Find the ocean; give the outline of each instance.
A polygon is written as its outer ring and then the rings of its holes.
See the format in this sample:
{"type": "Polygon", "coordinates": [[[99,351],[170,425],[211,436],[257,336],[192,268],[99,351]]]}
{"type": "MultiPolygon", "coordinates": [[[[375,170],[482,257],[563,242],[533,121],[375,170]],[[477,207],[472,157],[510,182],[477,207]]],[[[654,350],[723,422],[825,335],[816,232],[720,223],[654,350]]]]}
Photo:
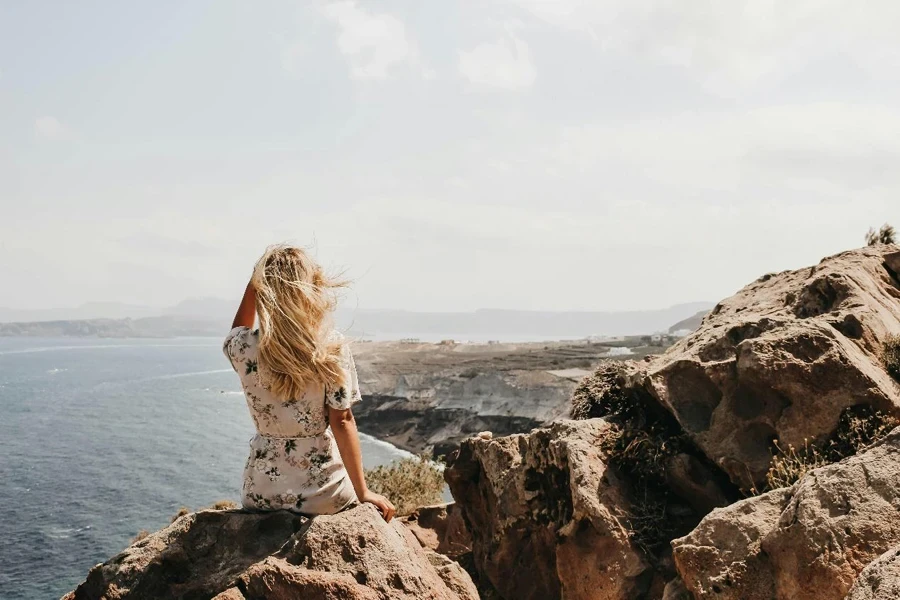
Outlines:
{"type": "MultiPolygon", "coordinates": [[[[0,600],[55,600],[82,581],[91,567],[124,549],[141,529],[153,531],[165,526],[181,506],[196,510],[224,499],[239,502],[241,476],[253,428],[238,381],[221,351],[221,339],[199,338],[115,340],[93,339],[0,338],[0,600]]],[[[365,467],[370,468],[409,454],[363,434],[361,442],[365,467]]]]}

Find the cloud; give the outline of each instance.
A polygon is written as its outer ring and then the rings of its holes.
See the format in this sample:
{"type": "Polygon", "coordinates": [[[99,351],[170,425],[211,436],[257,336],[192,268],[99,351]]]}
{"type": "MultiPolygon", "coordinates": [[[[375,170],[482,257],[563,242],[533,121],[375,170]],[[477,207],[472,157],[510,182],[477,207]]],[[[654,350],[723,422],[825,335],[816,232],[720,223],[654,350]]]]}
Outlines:
{"type": "Polygon", "coordinates": [[[372,14],[360,7],[353,1],[341,1],[325,5],[321,10],[325,17],[337,24],[339,31],[337,42],[340,50],[347,58],[350,64],[351,76],[356,79],[385,79],[396,67],[406,64],[416,68],[426,78],[434,78],[434,71],[422,64],[416,46],[408,37],[404,23],[396,17],[386,14],[372,14]]]}
{"type": "Polygon", "coordinates": [[[68,134],[68,129],[54,117],[50,116],[44,116],[36,119],[34,126],[35,130],[39,135],[48,139],[64,139],[68,134]]]}
{"type": "Polygon", "coordinates": [[[788,3],[763,0],[736,0],[729,2],[681,2],[650,0],[614,0],[603,2],[576,0],[507,0],[506,5],[515,5],[536,19],[554,27],[587,34],[605,53],[635,56],[684,69],[715,91],[734,91],[770,79],[780,79],[815,61],[842,57],[871,72],[882,72],[900,66],[900,51],[895,42],[896,24],[900,18],[900,4],[893,2],[854,3],[843,0],[795,0],[788,3]]]}
{"type": "Polygon", "coordinates": [[[460,52],[458,65],[460,73],[473,84],[495,88],[512,90],[530,87],[536,79],[536,73],[527,44],[509,32],[507,37],[493,42],[482,43],[470,51],[460,52]]]}

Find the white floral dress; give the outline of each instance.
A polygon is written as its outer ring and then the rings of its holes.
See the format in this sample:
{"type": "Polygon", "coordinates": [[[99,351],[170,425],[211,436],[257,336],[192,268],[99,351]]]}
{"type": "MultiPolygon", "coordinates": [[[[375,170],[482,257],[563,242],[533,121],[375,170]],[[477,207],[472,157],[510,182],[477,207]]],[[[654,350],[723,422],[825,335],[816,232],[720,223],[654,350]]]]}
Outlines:
{"type": "Polygon", "coordinates": [[[309,515],[336,513],[353,503],[357,499],[334,438],[328,425],[326,405],[338,409],[346,409],[361,400],[353,356],[346,345],[343,359],[345,386],[330,390],[320,383],[310,383],[301,397],[283,401],[273,396],[260,380],[258,364],[258,349],[259,331],[237,326],[225,338],[223,349],[240,378],[248,406],[257,431],[250,441],[250,453],[244,470],[241,502],[245,508],[260,510],[286,509],[309,515]]]}

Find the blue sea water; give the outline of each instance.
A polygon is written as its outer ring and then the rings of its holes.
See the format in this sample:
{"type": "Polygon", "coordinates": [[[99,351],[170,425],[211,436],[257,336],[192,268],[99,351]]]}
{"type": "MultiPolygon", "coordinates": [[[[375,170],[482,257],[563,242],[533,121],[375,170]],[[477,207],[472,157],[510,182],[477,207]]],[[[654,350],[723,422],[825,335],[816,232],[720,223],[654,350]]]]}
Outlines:
{"type": "MultiPolygon", "coordinates": [[[[223,499],[239,501],[240,479],[253,429],[237,378],[222,355],[220,339],[129,340],[0,338],[0,600],[42,600],[58,598],[83,580],[90,567],[123,550],[140,529],[155,530],[167,524],[180,507],[201,508],[223,499]]],[[[408,455],[389,445],[362,435],[364,464],[371,467],[408,455]]]]}

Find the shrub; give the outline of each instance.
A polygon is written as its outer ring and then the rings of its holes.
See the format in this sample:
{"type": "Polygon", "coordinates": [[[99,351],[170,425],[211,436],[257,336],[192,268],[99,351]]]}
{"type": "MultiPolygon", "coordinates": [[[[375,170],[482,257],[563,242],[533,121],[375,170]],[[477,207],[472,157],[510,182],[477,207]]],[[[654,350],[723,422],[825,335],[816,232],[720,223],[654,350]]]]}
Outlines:
{"type": "Polygon", "coordinates": [[[407,515],[420,507],[440,503],[443,497],[444,481],[442,468],[424,455],[406,458],[366,471],[365,478],[369,488],[374,492],[384,495],[395,505],[398,515],[407,515]]]}
{"type": "Polygon", "coordinates": [[[882,353],[882,361],[888,373],[896,380],[900,383],[900,335],[890,335],[883,344],[882,353]]]}
{"type": "Polygon", "coordinates": [[[894,227],[886,223],[879,229],[870,228],[866,235],[866,242],[868,246],[872,246],[882,244],[892,244],[896,243],[896,233],[894,227]]]}
{"type": "Polygon", "coordinates": [[[776,453],[766,477],[767,487],[764,491],[791,486],[811,470],[834,463],[857,453],[886,436],[889,432],[900,424],[897,418],[878,411],[869,406],[862,405],[845,409],[841,414],[836,431],[823,443],[818,445],[810,444],[806,439],[802,448],[795,448],[791,445],[781,449],[776,439],[775,444],[776,453]]]}
{"type": "Polygon", "coordinates": [[[147,530],[141,529],[134,537],[131,541],[131,544],[134,544],[148,537],[151,534],[147,530]]]}
{"type": "Polygon", "coordinates": [[[231,500],[220,500],[216,502],[207,508],[214,510],[233,510],[241,507],[235,502],[231,500]]]}
{"type": "Polygon", "coordinates": [[[181,507],[177,513],[172,517],[171,522],[173,523],[178,519],[181,517],[190,513],[190,510],[186,507],[181,507]]]}

